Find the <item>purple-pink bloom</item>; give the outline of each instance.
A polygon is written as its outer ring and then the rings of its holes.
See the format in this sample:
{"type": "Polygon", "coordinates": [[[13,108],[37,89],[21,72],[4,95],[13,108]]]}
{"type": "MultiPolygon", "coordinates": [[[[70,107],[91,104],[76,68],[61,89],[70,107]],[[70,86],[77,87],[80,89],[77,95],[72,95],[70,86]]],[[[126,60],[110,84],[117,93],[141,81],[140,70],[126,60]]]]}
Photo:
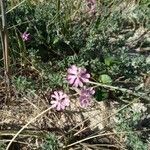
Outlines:
{"type": "Polygon", "coordinates": [[[69,106],[70,102],[69,97],[66,95],[68,94],[66,94],[61,91],[54,91],[54,92],[51,96],[52,100],[51,103],[53,108],[56,108],[57,111],[64,110],[65,108],[65,107],[69,106]]]}
{"type": "Polygon", "coordinates": [[[22,37],[23,41],[28,41],[30,38],[30,33],[24,32],[21,37],[22,37]]]}
{"type": "Polygon", "coordinates": [[[85,83],[89,81],[90,76],[89,72],[88,74],[85,68],[82,68],[75,66],[77,65],[72,65],[67,71],[68,75],[67,74],[67,79],[69,83],[70,84],[75,87],[82,87],[83,85],[83,83],[85,83]]]}
{"type": "Polygon", "coordinates": [[[86,107],[90,106],[92,98],[92,95],[94,95],[95,91],[94,89],[90,87],[90,88],[83,87],[85,88],[81,89],[79,100],[80,101],[80,105],[82,108],[86,108],[86,107]]]}

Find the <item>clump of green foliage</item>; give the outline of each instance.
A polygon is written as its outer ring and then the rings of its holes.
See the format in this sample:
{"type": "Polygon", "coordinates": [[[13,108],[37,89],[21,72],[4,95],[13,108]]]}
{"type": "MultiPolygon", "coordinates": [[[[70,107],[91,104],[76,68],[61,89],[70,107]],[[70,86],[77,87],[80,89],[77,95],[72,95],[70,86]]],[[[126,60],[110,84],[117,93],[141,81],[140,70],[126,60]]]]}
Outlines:
{"type": "MultiPolygon", "coordinates": [[[[121,132],[125,132],[124,137],[126,145],[126,147],[127,149],[136,150],[134,149],[139,150],[148,150],[148,145],[146,141],[143,137],[142,133],[143,132],[143,134],[145,129],[146,131],[146,129],[147,128],[141,129],[140,129],[142,132],[137,132],[138,130],[136,128],[137,124],[140,122],[142,115],[142,113],[141,112],[137,112],[133,111],[134,110],[130,107],[124,110],[119,114],[117,116],[118,120],[117,127],[116,126],[117,131],[121,132]]],[[[145,130],[145,134],[146,132],[145,130]]]]}
{"type": "Polygon", "coordinates": [[[57,140],[55,136],[51,134],[49,134],[45,140],[45,142],[42,148],[42,150],[59,150],[59,145],[57,140]]]}
{"type": "MultiPolygon", "coordinates": [[[[130,53],[130,49],[126,45],[126,39],[134,34],[132,30],[122,35],[122,38],[117,38],[117,35],[121,34],[121,32],[127,28],[133,29],[134,22],[137,28],[143,24],[146,28],[149,22],[139,24],[138,18],[133,22],[133,18],[129,18],[123,14],[121,16],[120,11],[116,8],[121,4],[116,1],[112,2],[112,6],[111,10],[108,6],[109,2],[103,2],[103,4],[98,4],[99,7],[97,15],[91,17],[83,13],[81,7],[81,3],[78,7],[79,14],[77,13],[76,17],[70,17],[78,10],[74,5],[70,8],[71,3],[65,6],[61,0],[59,4],[56,2],[52,1],[50,2],[40,3],[35,6],[31,4],[27,3],[21,6],[10,13],[9,26],[12,26],[17,23],[17,27],[10,28],[11,37],[12,49],[15,49],[14,53],[17,54],[16,50],[20,49],[19,45],[13,43],[19,43],[13,40],[20,40],[15,38],[17,33],[19,39],[21,33],[27,30],[31,35],[31,41],[26,44],[27,49],[30,59],[30,53],[36,50],[36,55],[40,56],[44,62],[51,60],[59,62],[58,64],[62,65],[66,67],[72,63],[76,63],[87,66],[93,69],[93,62],[96,67],[91,71],[98,72],[105,69],[110,67],[104,63],[110,58],[111,70],[107,69],[111,71],[111,75],[112,74],[116,75],[122,72],[123,75],[122,69],[119,73],[120,68],[125,68],[129,67],[134,70],[138,64],[135,67],[133,63],[129,61],[134,58],[140,60],[146,65],[141,55],[130,53]],[[116,41],[110,42],[111,37],[116,37],[116,41]],[[23,22],[27,23],[19,25],[18,23],[22,23],[23,22]],[[22,14],[21,17],[18,15],[22,14]],[[118,72],[115,74],[113,73],[118,72]]],[[[138,16],[138,13],[142,14],[147,22],[148,20],[147,12],[148,10],[148,5],[144,4],[141,1],[141,4],[135,7],[134,13],[138,16]],[[143,11],[143,7],[147,11],[143,11]]],[[[145,66],[138,66],[141,68],[146,69],[145,66]]],[[[140,73],[135,70],[136,74],[140,73]]],[[[145,72],[148,70],[142,70],[145,72]]]]}

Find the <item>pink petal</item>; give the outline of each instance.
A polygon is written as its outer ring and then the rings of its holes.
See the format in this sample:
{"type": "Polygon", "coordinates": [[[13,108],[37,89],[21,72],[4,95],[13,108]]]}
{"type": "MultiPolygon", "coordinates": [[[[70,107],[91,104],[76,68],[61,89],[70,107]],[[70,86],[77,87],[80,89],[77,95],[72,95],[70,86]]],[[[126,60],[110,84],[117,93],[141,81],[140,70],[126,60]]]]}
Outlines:
{"type": "Polygon", "coordinates": [[[52,93],[51,98],[58,99],[55,97],[57,96],[53,94],[52,93]]]}
{"type": "Polygon", "coordinates": [[[91,75],[87,73],[86,75],[85,73],[85,76],[86,78],[90,78],[91,75]]]}
{"type": "Polygon", "coordinates": [[[68,75],[67,78],[69,80],[72,78],[76,78],[78,76],[74,75],[68,75]]]}
{"type": "Polygon", "coordinates": [[[77,74],[77,70],[78,70],[77,66],[73,65],[68,69],[67,73],[68,72],[70,74],[77,74]]]}
{"type": "Polygon", "coordinates": [[[57,92],[59,93],[59,99],[62,99],[63,97],[63,92],[61,91],[57,92]]]}
{"type": "Polygon", "coordinates": [[[81,81],[78,79],[80,78],[76,78],[73,84],[73,86],[78,87],[78,85],[79,85],[81,81]]]}
{"type": "Polygon", "coordinates": [[[80,106],[83,108],[85,108],[89,106],[90,105],[90,101],[88,100],[84,100],[86,99],[80,101],[80,106]]]}
{"type": "Polygon", "coordinates": [[[65,106],[63,105],[61,105],[61,109],[64,110],[65,108],[65,106]]]}
{"type": "Polygon", "coordinates": [[[57,91],[54,91],[54,93],[56,97],[56,99],[59,99],[59,95],[57,91]]]}
{"type": "Polygon", "coordinates": [[[76,79],[76,77],[72,75],[70,75],[69,74],[68,79],[69,84],[73,84],[76,79]]]}
{"type": "Polygon", "coordinates": [[[67,97],[62,103],[62,105],[67,106],[69,106],[70,102],[70,101],[67,97]]]}
{"type": "Polygon", "coordinates": [[[68,74],[77,74],[77,70],[69,68],[67,71],[68,74]]]}
{"type": "Polygon", "coordinates": [[[95,94],[95,90],[92,90],[91,93],[93,96],[95,94]]]}
{"type": "Polygon", "coordinates": [[[81,78],[83,82],[86,82],[84,83],[89,82],[89,79],[85,78],[81,78]]]}
{"type": "Polygon", "coordinates": [[[60,111],[61,109],[61,104],[59,102],[56,108],[57,111],[60,111]]]}
{"type": "Polygon", "coordinates": [[[83,87],[83,82],[79,81],[79,86],[82,87],[83,87]]]}
{"type": "Polygon", "coordinates": [[[62,94],[60,98],[61,99],[66,99],[67,97],[67,95],[63,93],[62,94]]]}

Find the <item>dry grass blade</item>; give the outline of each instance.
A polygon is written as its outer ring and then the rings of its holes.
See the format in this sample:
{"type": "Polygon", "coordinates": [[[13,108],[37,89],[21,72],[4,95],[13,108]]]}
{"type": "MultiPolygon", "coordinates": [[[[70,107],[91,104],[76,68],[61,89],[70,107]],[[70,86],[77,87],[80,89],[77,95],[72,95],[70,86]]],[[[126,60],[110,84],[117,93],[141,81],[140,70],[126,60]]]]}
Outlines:
{"type": "Polygon", "coordinates": [[[36,121],[36,119],[43,115],[50,110],[51,110],[52,107],[49,107],[49,108],[43,111],[33,118],[19,130],[11,140],[8,145],[7,144],[6,150],[9,150],[10,147],[13,142],[22,131],[30,124],[35,121],[36,121]]]}
{"type": "MultiPolygon", "coordinates": [[[[6,14],[12,11],[24,3],[26,0],[24,0],[18,4],[6,12],[6,14]]],[[[1,18],[3,16],[1,15],[0,15],[1,18]]]]}
{"type": "Polygon", "coordinates": [[[10,86],[10,77],[9,62],[9,57],[8,42],[8,38],[7,25],[6,10],[6,5],[7,1],[3,0],[1,0],[0,5],[1,3],[1,12],[2,22],[1,37],[2,47],[3,51],[4,67],[5,85],[6,87],[7,100],[9,98],[10,86]]]}
{"type": "MultiPolygon", "coordinates": [[[[37,137],[44,138],[45,137],[45,133],[47,132],[39,131],[25,130],[21,133],[20,134],[19,136],[22,137],[37,137]]],[[[17,132],[18,131],[10,130],[2,130],[4,131],[0,131],[0,136],[15,136],[17,132]]]]}
{"type": "Polygon", "coordinates": [[[108,133],[100,134],[88,137],[73,143],[63,147],[63,148],[67,148],[73,146],[82,142],[84,142],[91,139],[99,137],[107,136],[112,135],[123,134],[127,134],[133,132],[131,133],[136,132],[143,132],[150,131],[150,129],[148,130],[143,130],[135,131],[131,132],[133,131],[129,132],[120,132],[112,133],[108,133]]]}
{"type": "MultiPolygon", "coordinates": [[[[26,97],[24,97],[24,100],[26,100],[28,103],[31,104],[39,113],[41,110],[39,107],[36,106],[35,104],[33,104],[30,100],[27,99],[26,97]]],[[[50,123],[52,123],[52,122],[49,117],[45,116],[48,122],[47,123],[50,126],[50,123]]],[[[43,103],[46,106],[46,105],[42,99],[40,99],[40,97],[38,97],[43,103]]],[[[39,96],[35,94],[36,96],[39,96]]],[[[34,94],[34,93],[33,93],[34,94]]]]}
{"type": "MultiPolygon", "coordinates": [[[[118,148],[118,146],[110,144],[93,144],[81,143],[81,145],[82,145],[86,148],[96,148],[94,149],[102,147],[113,148],[118,148]]],[[[122,150],[124,150],[123,148],[122,150]]]]}
{"type": "MultiPolygon", "coordinates": [[[[14,140],[13,142],[19,143],[20,144],[29,145],[29,143],[27,143],[19,141],[14,140]]],[[[10,142],[10,140],[5,140],[7,139],[3,140],[0,140],[0,142],[5,143],[10,142]]]]}

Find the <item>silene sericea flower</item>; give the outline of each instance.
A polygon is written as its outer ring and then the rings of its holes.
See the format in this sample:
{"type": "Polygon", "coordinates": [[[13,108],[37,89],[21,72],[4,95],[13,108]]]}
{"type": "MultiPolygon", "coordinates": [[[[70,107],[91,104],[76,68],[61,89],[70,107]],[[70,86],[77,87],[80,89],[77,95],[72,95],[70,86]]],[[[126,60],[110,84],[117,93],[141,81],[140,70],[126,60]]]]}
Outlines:
{"type": "Polygon", "coordinates": [[[72,65],[67,71],[68,75],[67,74],[67,79],[69,83],[70,84],[75,87],[83,87],[83,83],[85,83],[89,81],[90,76],[89,72],[88,74],[85,68],[82,68],[76,66],[76,65],[72,65]]]}
{"type": "Polygon", "coordinates": [[[64,110],[68,105],[69,107],[70,102],[69,97],[66,95],[68,94],[66,94],[61,91],[53,91],[55,92],[51,95],[52,101],[51,99],[52,108],[54,108],[58,111],[64,110]]]}
{"type": "Polygon", "coordinates": [[[24,32],[21,37],[22,37],[22,40],[25,41],[29,41],[30,37],[30,33],[24,32]]]}
{"type": "Polygon", "coordinates": [[[87,89],[87,87],[83,87],[80,92],[80,95],[79,99],[80,105],[82,108],[86,108],[91,105],[92,97],[94,95],[95,91],[92,87],[88,87],[87,89]]]}

